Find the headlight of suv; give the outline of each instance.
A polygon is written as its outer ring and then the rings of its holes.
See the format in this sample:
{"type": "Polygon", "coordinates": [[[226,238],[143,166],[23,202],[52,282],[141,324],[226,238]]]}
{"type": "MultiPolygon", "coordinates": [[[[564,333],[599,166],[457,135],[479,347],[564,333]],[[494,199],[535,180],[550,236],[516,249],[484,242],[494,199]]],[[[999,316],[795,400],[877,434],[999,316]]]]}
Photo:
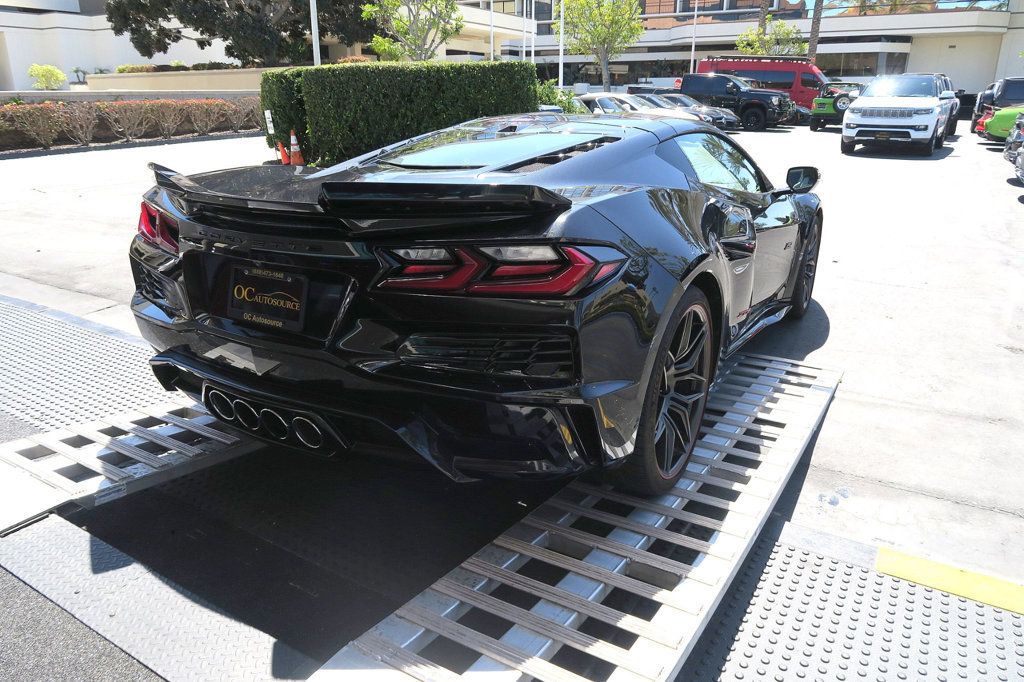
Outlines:
{"type": "Polygon", "coordinates": [[[710,123],[714,120],[711,116],[704,114],[698,114],[699,117],[701,121],[706,123],[710,123]]]}
{"type": "Polygon", "coordinates": [[[848,109],[848,112],[855,115],[859,115],[864,111],[860,108],[853,107],[848,109]]]}
{"type": "Polygon", "coordinates": [[[915,115],[926,115],[930,114],[937,113],[940,107],[932,107],[930,108],[926,108],[916,109],[911,112],[915,115]]]}
{"type": "Polygon", "coordinates": [[[775,96],[771,98],[771,103],[772,105],[777,107],[780,105],[781,99],[780,97],[775,96]]]}

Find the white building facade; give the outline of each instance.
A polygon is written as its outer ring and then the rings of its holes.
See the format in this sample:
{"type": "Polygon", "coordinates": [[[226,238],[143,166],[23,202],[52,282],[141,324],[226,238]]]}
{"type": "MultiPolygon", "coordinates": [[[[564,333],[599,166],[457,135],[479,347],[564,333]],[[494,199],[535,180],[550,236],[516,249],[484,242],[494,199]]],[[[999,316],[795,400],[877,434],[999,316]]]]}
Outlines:
{"type": "MultiPolygon", "coordinates": [[[[997,78],[1024,75],[1024,60],[1019,55],[1024,49],[1024,0],[832,0],[825,2],[816,64],[829,76],[862,79],[882,74],[912,71],[945,73],[969,94],[976,94],[997,78]]],[[[661,78],[675,78],[689,71],[691,43],[695,38],[697,60],[704,56],[736,54],[735,40],[744,30],[756,24],[759,0],[641,0],[646,31],[640,41],[612,63],[614,84],[619,85],[661,78]],[[696,36],[693,29],[694,1],[697,5],[696,36]]],[[[536,57],[542,77],[557,78],[557,40],[551,33],[551,5],[559,0],[536,0],[536,15],[539,35],[536,40],[536,57]]],[[[813,0],[775,0],[773,16],[796,24],[807,38],[810,29],[813,0]]],[[[564,82],[600,83],[600,76],[589,55],[565,55],[564,82]]],[[[519,42],[511,44],[511,55],[519,55],[519,42]]]]}

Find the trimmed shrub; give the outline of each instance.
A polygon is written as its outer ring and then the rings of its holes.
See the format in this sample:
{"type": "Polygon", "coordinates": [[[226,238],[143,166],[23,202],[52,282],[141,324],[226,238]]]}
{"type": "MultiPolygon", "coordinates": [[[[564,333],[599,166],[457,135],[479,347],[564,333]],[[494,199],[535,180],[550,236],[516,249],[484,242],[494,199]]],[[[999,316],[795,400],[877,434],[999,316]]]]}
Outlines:
{"type": "Polygon", "coordinates": [[[32,87],[38,90],[58,90],[68,81],[67,76],[58,67],[51,65],[32,64],[28,70],[28,76],[34,79],[32,87]]]}
{"type": "Polygon", "coordinates": [[[246,97],[237,99],[224,101],[225,118],[230,129],[235,132],[245,129],[255,128],[259,127],[260,114],[259,107],[259,99],[255,97],[246,97]]]}
{"type": "Polygon", "coordinates": [[[374,61],[371,57],[364,55],[352,55],[337,59],[335,63],[339,64],[354,63],[362,63],[374,61]]]}
{"type": "Polygon", "coordinates": [[[60,135],[62,129],[61,108],[56,102],[45,102],[36,104],[12,104],[0,106],[0,116],[15,130],[25,135],[44,149],[50,148],[60,135]]]}
{"type": "MultiPolygon", "coordinates": [[[[282,142],[287,148],[290,142],[290,130],[295,129],[299,136],[304,159],[311,161],[316,158],[309,143],[309,135],[305,134],[307,128],[306,111],[302,96],[301,75],[311,67],[292,67],[280,69],[268,70],[261,75],[260,111],[271,110],[275,135],[267,134],[267,145],[274,148],[277,142],[282,142]]],[[[260,124],[265,129],[265,120],[260,124]]]]}
{"type": "Polygon", "coordinates": [[[151,73],[156,71],[156,65],[152,64],[122,64],[115,67],[115,72],[119,74],[128,73],[151,73]]]}
{"type": "Polygon", "coordinates": [[[236,64],[227,63],[223,62],[211,61],[209,62],[192,64],[191,70],[197,71],[206,70],[213,70],[234,69],[241,68],[236,64]]]}
{"type": "Polygon", "coordinates": [[[98,104],[101,116],[108,124],[113,132],[125,141],[129,142],[142,137],[146,133],[151,121],[151,111],[150,102],[139,100],[126,100],[102,102],[98,104]]]}
{"type": "MultiPolygon", "coordinates": [[[[416,135],[484,116],[537,111],[536,68],[530,62],[435,62],[348,64],[306,68],[301,73],[301,93],[309,122],[305,127],[310,146],[319,153],[315,158],[325,163],[334,163],[416,135]]],[[[275,129],[279,127],[275,111],[275,129]]]]}
{"type": "Polygon", "coordinates": [[[155,126],[158,133],[165,139],[173,137],[181,126],[188,114],[188,109],[182,102],[174,100],[155,100],[147,102],[150,118],[155,126]]]}
{"type": "Polygon", "coordinates": [[[171,64],[163,64],[155,65],[154,70],[156,72],[165,72],[188,71],[189,67],[182,63],[173,63],[171,64]]]}
{"type": "Polygon", "coordinates": [[[212,99],[199,99],[195,100],[186,100],[185,104],[189,118],[196,133],[200,135],[206,135],[213,131],[225,118],[226,109],[224,100],[212,99]]]}
{"type": "Polygon", "coordinates": [[[92,141],[98,124],[99,114],[99,107],[93,102],[82,101],[65,103],[61,108],[61,122],[64,133],[75,142],[83,146],[88,146],[92,141]]]}

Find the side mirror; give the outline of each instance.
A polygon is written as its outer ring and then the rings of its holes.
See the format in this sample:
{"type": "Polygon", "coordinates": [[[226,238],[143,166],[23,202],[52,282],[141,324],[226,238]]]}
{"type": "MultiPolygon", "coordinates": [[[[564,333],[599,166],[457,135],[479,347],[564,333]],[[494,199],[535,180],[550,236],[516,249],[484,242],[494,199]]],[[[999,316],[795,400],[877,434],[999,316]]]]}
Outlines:
{"type": "Polygon", "coordinates": [[[942,100],[948,100],[956,98],[956,93],[951,90],[945,90],[940,93],[939,98],[942,100]]]}
{"type": "Polygon", "coordinates": [[[735,94],[738,90],[738,86],[734,83],[730,82],[726,84],[726,92],[730,94],[735,94]]]}
{"type": "Polygon", "coordinates": [[[795,194],[800,194],[809,192],[819,181],[820,175],[817,168],[809,166],[799,166],[790,168],[787,173],[786,181],[790,191],[795,194]]]}

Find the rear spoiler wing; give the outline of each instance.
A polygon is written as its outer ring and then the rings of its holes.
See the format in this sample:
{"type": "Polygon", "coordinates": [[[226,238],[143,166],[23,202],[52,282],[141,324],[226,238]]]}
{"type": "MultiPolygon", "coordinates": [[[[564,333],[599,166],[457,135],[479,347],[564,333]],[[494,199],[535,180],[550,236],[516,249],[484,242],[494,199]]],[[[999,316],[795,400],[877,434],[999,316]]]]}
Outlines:
{"type": "Polygon", "coordinates": [[[558,215],[573,206],[571,200],[551,190],[533,185],[349,182],[324,181],[321,185],[317,203],[245,198],[213,191],[181,174],[152,162],[148,167],[154,171],[157,186],[196,204],[256,210],[319,214],[338,218],[353,232],[395,230],[417,227],[453,225],[468,222],[489,222],[558,215]]]}

